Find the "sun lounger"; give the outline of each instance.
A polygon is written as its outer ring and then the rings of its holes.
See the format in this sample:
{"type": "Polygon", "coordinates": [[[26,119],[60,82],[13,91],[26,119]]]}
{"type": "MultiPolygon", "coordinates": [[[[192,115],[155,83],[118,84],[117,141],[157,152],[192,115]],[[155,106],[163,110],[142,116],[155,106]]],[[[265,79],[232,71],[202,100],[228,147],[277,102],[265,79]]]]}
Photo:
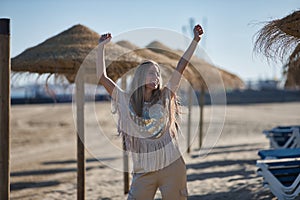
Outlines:
{"type": "Polygon", "coordinates": [[[275,128],[280,129],[287,129],[296,128],[300,128],[300,125],[293,125],[289,126],[278,126],[275,128]]]}
{"type": "Polygon", "coordinates": [[[262,159],[273,159],[290,158],[294,158],[299,157],[300,159],[300,148],[288,148],[286,149],[278,149],[260,150],[258,153],[258,154],[261,158],[262,159]]]}
{"type": "Polygon", "coordinates": [[[269,130],[264,130],[263,132],[270,140],[270,147],[273,148],[277,149],[280,148],[295,148],[300,147],[300,134],[299,132],[300,126],[279,126],[269,130]]]}
{"type": "Polygon", "coordinates": [[[284,158],[286,159],[263,160],[258,160],[257,163],[258,170],[258,174],[263,176],[265,182],[265,186],[269,187],[271,191],[279,200],[288,199],[294,199],[299,195],[300,191],[300,158],[284,158]]]}

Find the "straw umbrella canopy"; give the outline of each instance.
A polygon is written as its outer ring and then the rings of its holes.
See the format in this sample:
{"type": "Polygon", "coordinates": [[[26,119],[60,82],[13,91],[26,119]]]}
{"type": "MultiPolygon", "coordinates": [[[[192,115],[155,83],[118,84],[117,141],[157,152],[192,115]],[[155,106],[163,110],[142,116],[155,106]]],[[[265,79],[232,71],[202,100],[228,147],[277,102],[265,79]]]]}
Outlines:
{"type": "MultiPolygon", "coordinates": [[[[207,89],[207,84],[218,85],[217,80],[221,77],[224,84],[225,88],[230,89],[243,88],[244,84],[242,80],[235,75],[228,72],[220,69],[208,63],[203,60],[193,56],[190,63],[188,68],[184,72],[184,77],[189,80],[191,84],[195,89],[200,90],[202,86],[207,89]],[[204,81],[204,75],[206,78],[204,81]]],[[[171,68],[175,68],[178,61],[181,57],[184,52],[178,50],[174,50],[170,48],[158,41],[154,41],[147,45],[146,48],[140,48],[134,44],[127,41],[122,40],[115,43],[124,47],[129,48],[133,51],[139,56],[146,59],[150,59],[155,61],[167,68],[163,68],[162,77],[169,77],[171,72],[171,68]]]]}
{"type": "MultiPolygon", "coordinates": [[[[202,86],[207,87],[207,85],[219,87],[220,85],[220,79],[224,84],[225,89],[240,89],[245,87],[244,82],[237,76],[231,73],[217,67],[201,59],[194,55],[191,59],[189,65],[190,70],[192,75],[187,74],[186,76],[188,80],[193,80],[191,81],[196,83],[191,85],[195,88],[199,90],[202,86]],[[193,81],[197,79],[199,81],[193,81]]],[[[158,41],[154,41],[146,46],[152,51],[163,54],[171,59],[179,60],[181,56],[184,52],[180,50],[173,50],[158,41]]]]}
{"type": "MultiPolygon", "coordinates": [[[[19,55],[12,59],[12,71],[17,72],[30,72],[42,74],[46,73],[64,75],[70,83],[74,83],[78,69],[82,66],[86,67],[89,74],[95,74],[96,66],[96,51],[95,47],[97,46],[100,35],[99,34],[84,26],[79,24],[72,27],[55,36],[50,38],[38,45],[27,49],[19,55]]],[[[105,49],[106,53],[105,59],[108,66],[107,73],[114,81],[131,68],[132,68],[142,61],[141,59],[133,53],[128,52],[128,49],[122,47],[111,42],[105,49]]],[[[95,80],[90,80],[90,82],[95,83],[95,80]]]]}
{"type": "Polygon", "coordinates": [[[255,51],[264,55],[269,59],[279,59],[284,63],[287,68],[287,76],[286,87],[291,87],[300,86],[300,23],[300,9],[287,16],[281,19],[274,20],[267,23],[258,33],[254,48],[255,51]]]}
{"type": "MultiPolygon", "coordinates": [[[[174,54],[174,50],[170,49],[167,47],[159,47],[155,48],[155,51],[151,50],[154,48],[148,48],[148,46],[145,48],[140,48],[133,44],[127,41],[119,41],[121,42],[117,42],[117,44],[127,46],[132,49],[137,55],[147,60],[152,60],[156,62],[161,66],[162,66],[162,74],[163,80],[168,80],[173,70],[171,69],[175,69],[177,65],[179,58],[180,60],[181,55],[174,54]]],[[[195,68],[193,67],[195,66],[191,66],[187,68],[186,68],[183,74],[183,75],[190,83],[194,88],[198,87],[199,89],[202,85],[206,85],[202,77],[197,73],[195,68]]]]}
{"type": "MultiPolygon", "coordinates": [[[[169,62],[172,67],[172,68],[176,68],[178,62],[184,52],[178,52],[161,43],[157,41],[152,42],[146,46],[148,52],[151,52],[148,54],[152,55],[152,54],[156,55],[157,54],[159,55],[164,59],[161,61],[164,65],[164,61],[169,61],[169,62]]],[[[186,68],[183,74],[183,75],[190,83],[195,89],[200,89],[202,86],[206,88],[207,87],[203,78],[197,70],[196,70],[194,65],[189,64],[189,67],[186,68]]]]}
{"type": "Polygon", "coordinates": [[[285,85],[285,87],[290,88],[300,87],[300,44],[298,44],[294,51],[289,58],[288,64],[285,66],[288,68],[287,73],[287,79],[285,85]]]}
{"type": "MultiPolygon", "coordinates": [[[[162,54],[154,52],[146,48],[141,48],[127,41],[122,40],[115,43],[117,44],[124,47],[129,49],[137,55],[145,60],[152,60],[158,63],[161,67],[161,73],[163,80],[167,80],[169,79],[173,69],[176,67],[177,61],[175,60],[173,60],[162,54]]],[[[189,71],[187,75],[192,76],[192,75],[189,71]]]]}

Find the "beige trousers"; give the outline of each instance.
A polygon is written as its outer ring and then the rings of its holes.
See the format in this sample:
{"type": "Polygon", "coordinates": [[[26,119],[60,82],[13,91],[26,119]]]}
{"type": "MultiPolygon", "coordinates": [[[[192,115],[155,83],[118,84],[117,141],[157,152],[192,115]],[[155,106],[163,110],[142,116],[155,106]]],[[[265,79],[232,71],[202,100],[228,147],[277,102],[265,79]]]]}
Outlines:
{"type": "Polygon", "coordinates": [[[152,172],[145,173],[133,174],[132,184],[128,196],[128,200],[153,200],[158,187],[161,192],[163,200],[186,200],[188,195],[187,193],[186,176],[186,168],[185,163],[182,157],[181,157],[168,166],[160,170],[152,172]]]}

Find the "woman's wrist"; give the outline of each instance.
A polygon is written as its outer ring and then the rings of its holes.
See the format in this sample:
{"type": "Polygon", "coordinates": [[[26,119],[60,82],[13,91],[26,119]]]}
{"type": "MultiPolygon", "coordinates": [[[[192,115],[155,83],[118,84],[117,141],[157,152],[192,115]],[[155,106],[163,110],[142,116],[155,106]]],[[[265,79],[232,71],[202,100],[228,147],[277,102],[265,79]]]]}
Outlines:
{"type": "Polygon", "coordinates": [[[201,37],[195,37],[194,36],[193,41],[198,42],[201,40],[201,37]]]}
{"type": "Polygon", "coordinates": [[[98,50],[104,50],[104,44],[103,43],[99,43],[97,47],[98,47],[98,50]]]}

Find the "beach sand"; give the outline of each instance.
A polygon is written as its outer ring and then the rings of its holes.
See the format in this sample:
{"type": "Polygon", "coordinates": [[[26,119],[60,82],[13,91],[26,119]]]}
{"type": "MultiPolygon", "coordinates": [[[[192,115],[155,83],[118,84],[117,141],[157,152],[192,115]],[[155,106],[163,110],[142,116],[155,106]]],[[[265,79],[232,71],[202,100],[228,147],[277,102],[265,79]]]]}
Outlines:
{"type": "MultiPolygon", "coordinates": [[[[262,184],[263,180],[256,172],[257,150],[269,148],[269,140],[261,133],[265,129],[269,129],[278,125],[291,125],[300,123],[300,103],[273,103],[271,104],[236,105],[226,106],[225,121],[220,138],[215,137],[216,145],[207,156],[199,156],[198,139],[192,139],[191,153],[183,155],[187,166],[187,172],[189,199],[209,199],[213,200],[220,199],[276,199],[267,188],[263,188],[262,184]]],[[[50,104],[46,105],[22,105],[12,106],[11,112],[11,199],[67,199],[76,199],[76,134],[72,108],[72,104],[50,104]]],[[[111,145],[99,142],[93,137],[88,141],[94,141],[93,145],[98,145],[99,153],[107,152],[104,162],[100,162],[87,150],[86,155],[87,159],[86,166],[86,199],[91,200],[127,199],[123,192],[123,173],[106,165],[108,163],[122,163],[122,154],[117,151],[112,153],[111,145]]],[[[110,111],[111,106],[109,102],[96,103],[95,108],[102,131],[117,144],[121,140],[116,135],[116,121],[106,116],[111,116],[110,111]]],[[[212,114],[211,106],[206,106],[204,112],[204,133],[208,130],[212,114]]],[[[89,111],[85,115],[87,122],[93,117],[93,112],[89,111]]],[[[160,199],[160,193],[156,192],[156,199],[160,199]]],[[[182,127],[183,132],[186,132],[186,127],[182,127]]],[[[87,123],[87,131],[89,131],[89,123],[87,123]]],[[[197,110],[192,116],[198,115],[197,110]]],[[[96,126],[91,123],[90,127],[96,126]]]]}

